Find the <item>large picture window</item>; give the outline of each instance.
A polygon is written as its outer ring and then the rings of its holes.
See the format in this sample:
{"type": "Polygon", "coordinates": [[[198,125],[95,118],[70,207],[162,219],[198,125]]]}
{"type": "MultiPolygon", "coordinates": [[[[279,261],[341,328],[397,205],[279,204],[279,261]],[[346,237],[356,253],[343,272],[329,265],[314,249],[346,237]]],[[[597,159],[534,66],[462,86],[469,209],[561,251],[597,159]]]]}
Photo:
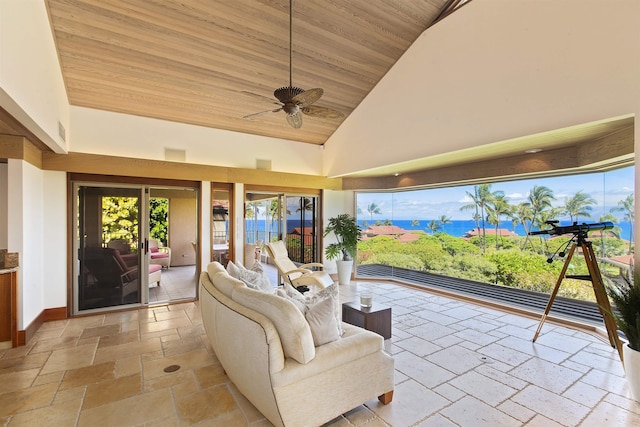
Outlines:
{"type": "MultiPolygon", "coordinates": [[[[541,292],[551,293],[564,263],[557,253],[562,253],[570,236],[545,234],[529,235],[531,231],[549,229],[548,221],[557,220],[559,225],[611,222],[612,228],[590,232],[588,236],[593,245],[603,275],[617,275],[629,269],[634,255],[634,167],[628,167],[606,172],[430,189],[388,192],[359,192],[356,197],[358,223],[364,232],[358,247],[358,276],[396,276],[399,270],[431,273],[541,292]]],[[[590,282],[568,279],[560,289],[560,296],[595,301],[590,282]]],[[[584,262],[576,260],[569,268],[572,275],[585,275],[587,267],[584,262]]]]}

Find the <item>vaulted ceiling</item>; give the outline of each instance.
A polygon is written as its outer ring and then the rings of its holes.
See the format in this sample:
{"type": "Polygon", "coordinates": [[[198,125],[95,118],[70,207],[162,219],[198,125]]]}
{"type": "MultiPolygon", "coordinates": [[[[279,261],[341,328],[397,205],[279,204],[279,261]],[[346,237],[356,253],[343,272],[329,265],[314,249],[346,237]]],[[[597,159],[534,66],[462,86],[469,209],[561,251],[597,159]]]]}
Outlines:
{"type": "Polygon", "coordinates": [[[416,39],[430,26],[464,4],[466,0],[297,0],[293,1],[292,30],[292,84],[303,89],[322,88],[325,94],[314,105],[339,110],[345,117],[336,119],[305,116],[302,129],[294,129],[288,125],[283,110],[243,119],[248,114],[279,108],[273,95],[275,89],[289,85],[290,5],[289,0],[46,0],[69,102],[73,105],[322,145],[416,39]]]}

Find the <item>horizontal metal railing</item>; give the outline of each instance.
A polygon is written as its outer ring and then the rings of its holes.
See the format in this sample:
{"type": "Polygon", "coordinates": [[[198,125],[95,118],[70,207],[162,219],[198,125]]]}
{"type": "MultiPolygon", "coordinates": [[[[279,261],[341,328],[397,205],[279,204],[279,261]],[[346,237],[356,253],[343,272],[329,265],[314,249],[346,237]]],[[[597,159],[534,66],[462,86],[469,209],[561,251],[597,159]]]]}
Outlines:
{"type": "MultiPolygon", "coordinates": [[[[395,278],[416,285],[437,288],[487,300],[508,304],[529,309],[535,312],[543,313],[550,298],[549,294],[470,280],[378,264],[357,265],[357,277],[366,277],[395,278]]],[[[596,303],[557,296],[549,313],[556,315],[595,324],[604,324],[602,316],[596,303]]]]}

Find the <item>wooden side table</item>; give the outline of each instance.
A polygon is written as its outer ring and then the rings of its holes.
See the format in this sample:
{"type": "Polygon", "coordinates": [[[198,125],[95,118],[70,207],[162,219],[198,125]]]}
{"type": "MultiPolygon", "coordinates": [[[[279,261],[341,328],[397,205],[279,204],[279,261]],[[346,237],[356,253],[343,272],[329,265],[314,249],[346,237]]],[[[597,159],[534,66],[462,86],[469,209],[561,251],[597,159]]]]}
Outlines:
{"type": "Polygon", "coordinates": [[[371,307],[362,307],[358,301],[355,301],[342,304],[342,320],[347,323],[354,325],[379,334],[385,339],[391,338],[391,308],[374,302],[371,307]]]}

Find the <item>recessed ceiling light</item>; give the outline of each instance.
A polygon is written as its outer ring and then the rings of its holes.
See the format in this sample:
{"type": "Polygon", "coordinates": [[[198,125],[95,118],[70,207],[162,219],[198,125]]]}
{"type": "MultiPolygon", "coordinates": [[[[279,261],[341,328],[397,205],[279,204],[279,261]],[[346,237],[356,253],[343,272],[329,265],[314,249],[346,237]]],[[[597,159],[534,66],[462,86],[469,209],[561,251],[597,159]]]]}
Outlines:
{"type": "Polygon", "coordinates": [[[397,172],[392,175],[396,177],[401,175],[402,174],[397,172]]]}
{"type": "Polygon", "coordinates": [[[525,150],[525,153],[532,154],[537,153],[543,151],[542,149],[538,148],[535,148],[531,149],[525,150]]]}

